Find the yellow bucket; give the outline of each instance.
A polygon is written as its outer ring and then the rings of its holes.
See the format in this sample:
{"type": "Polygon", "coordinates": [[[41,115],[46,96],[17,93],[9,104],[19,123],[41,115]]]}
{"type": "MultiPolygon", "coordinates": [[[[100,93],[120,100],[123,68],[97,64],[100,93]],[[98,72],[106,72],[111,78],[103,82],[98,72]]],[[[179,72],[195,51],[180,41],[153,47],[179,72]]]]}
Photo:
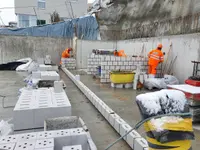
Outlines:
{"type": "Polygon", "coordinates": [[[133,82],[135,73],[133,72],[111,72],[110,75],[110,79],[112,83],[120,84],[121,83],[132,83],[133,82]]]}

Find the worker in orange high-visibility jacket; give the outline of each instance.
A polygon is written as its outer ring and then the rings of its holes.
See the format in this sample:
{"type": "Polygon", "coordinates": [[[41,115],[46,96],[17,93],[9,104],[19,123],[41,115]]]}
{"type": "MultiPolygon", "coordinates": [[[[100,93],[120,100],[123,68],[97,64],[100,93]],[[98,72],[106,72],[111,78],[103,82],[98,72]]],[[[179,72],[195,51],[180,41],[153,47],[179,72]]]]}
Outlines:
{"type": "MultiPolygon", "coordinates": [[[[70,55],[70,51],[72,51],[72,48],[69,48],[65,49],[62,53],[61,59],[64,58],[70,58],[71,56],[70,55]]],[[[62,64],[62,61],[59,63],[62,64]]]]}
{"type": "Polygon", "coordinates": [[[120,51],[115,50],[114,52],[114,56],[125,57],[127,56],[124,51],[125,50],[118,50],[120,51]]]}
{"type": "Polygon", "coordinates": [[[155,77],[157,71],[156,70],[157,66],[164,61],[164,55],[162,51],[162,46],[163,48],[162,44],[158,44],[157,49],[155,49],[149,52],[148,57],[149,58],[148,65],[149,65],[148,72],[152,77],[155,77]]]}

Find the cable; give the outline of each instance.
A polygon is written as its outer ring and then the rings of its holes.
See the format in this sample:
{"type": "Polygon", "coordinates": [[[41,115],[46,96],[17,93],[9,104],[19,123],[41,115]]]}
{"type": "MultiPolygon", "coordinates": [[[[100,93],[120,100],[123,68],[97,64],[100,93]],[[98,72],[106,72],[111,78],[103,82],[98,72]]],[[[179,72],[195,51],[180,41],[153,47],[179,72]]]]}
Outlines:
{"type": "Polygon", "coordinates": [[[156,116],[150,117],[137,123],[134,128],[133,128],[125,134],[109,145],[104,149],[107,150],[109,149],[121,140],[130,133],[134,130],[136,130],[140,128],[140,126],[141,126],[146,122],[152,119],[161,118],[161,117],[170,116],[178,116],[187,117],[185,116],[190,117],[193,115],[190,113],[178,113],[174,114],[165,114],[156,116]]]}

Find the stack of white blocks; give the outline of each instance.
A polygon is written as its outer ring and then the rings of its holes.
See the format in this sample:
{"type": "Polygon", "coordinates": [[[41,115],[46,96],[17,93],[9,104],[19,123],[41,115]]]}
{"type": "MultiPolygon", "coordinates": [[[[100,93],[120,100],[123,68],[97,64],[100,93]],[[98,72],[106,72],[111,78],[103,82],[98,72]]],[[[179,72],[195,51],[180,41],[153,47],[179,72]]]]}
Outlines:
{"type": "Polygon", "coordinates": [[[97,67],[100,66],[101,66],[101,57],[104,57],[101,55],[95,55],[93,52],[92,54],[88,56],[88,61],[87,70],[87,74],[95,74],[97,70],[97,67]]]}
{"type": "Polygon", "coordinates": [[[71,105],[67,96],[64,90],[60,93],[56,93],[53,88],[47,89],[49,88],[39,88],[41,89],[33,90],[23,90],[15,106],[14,111],[13,124],[14,122],[14,129],[17,130],[27,129],[43,127],[44,125],[44,120],[50,118],[65,116],[71,116],[71,105]]]}
{"type": "Polygon", "coordinates": [[[40,64],[38,69],[40,70],[38,71],[58,71],[58,66],[54,66],[50,65],[40,64]]]}
{"type": "Polygon", "coordinates": [[[75,129],[59,130],[49,131],[39,132],[29,133],[4,136],[0,138],[0,149],[11,150],[60,150],[65,149],[71,147],[77,147],[81,148],[78,150],[88,150],[89,146],[87,136],[87,132],[84,131],[83,128],[73,128],[75,129]]]}
{"type": "Polygon", "coordinates": [[[51,56],[50,55],[46,55],[44,62],[45,64],[50,65],[52,63],[51,58],[51,56]]]}
{"type": "Polygon", "coordinates": [[[62,65],[62,66],[67,68],[68,69],[73,69],[71,70],[76,69],[76,59],[72,58],[63,58],[61,59],[62,65]]]}
{"type": "MultiPolygon", "coordinates": [[[[86,96],[91,102],[99,111],[105,118],[116,131],[121,135],[123,135],[133,128],[130,126],[118,115],[107,105],[98,97],[87,87],[80,81],[76,80],[73,74],[66,69],[63,68],[63,70],[69,77],[79,88],[86,96]]],[[[148,149],[148,144],[146,140],[139,135],[134,129],[130,134],[127,135],[124,139],[129,145],[132,149],[139,150],[146,150],[147,147],[148,149]]]]}
{"type": "Polygon", "coordinates": [[[59,74],[55,71],[41,71],[41,80],[45,80],[58,81],[60,80],[60,78],[59,74]]]}

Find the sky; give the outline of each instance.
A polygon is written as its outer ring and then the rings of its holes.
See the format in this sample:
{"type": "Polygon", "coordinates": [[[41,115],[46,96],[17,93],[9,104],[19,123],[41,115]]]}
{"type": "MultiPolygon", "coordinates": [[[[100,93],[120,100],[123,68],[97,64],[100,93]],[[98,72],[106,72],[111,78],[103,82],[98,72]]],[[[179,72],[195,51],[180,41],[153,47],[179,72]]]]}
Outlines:
{"type": "MultiPolygon", "coordinates": [[[[4,22],[5,25],[8,25],[8,22],[11,21],[16,21],[16,16],[14,12],[14,9],[0,9],[0,24],[1,26],[4,22]],[[3,21],[3,22],[2,24],[1,17],[3,21]]],[[[0,8],[5,7],[14,7],[14,0],[0,0],[1,1],[0,4],[0,8]]],[[[88,0],[88,3],[91,3],[95,0],[88,0]]]]}

